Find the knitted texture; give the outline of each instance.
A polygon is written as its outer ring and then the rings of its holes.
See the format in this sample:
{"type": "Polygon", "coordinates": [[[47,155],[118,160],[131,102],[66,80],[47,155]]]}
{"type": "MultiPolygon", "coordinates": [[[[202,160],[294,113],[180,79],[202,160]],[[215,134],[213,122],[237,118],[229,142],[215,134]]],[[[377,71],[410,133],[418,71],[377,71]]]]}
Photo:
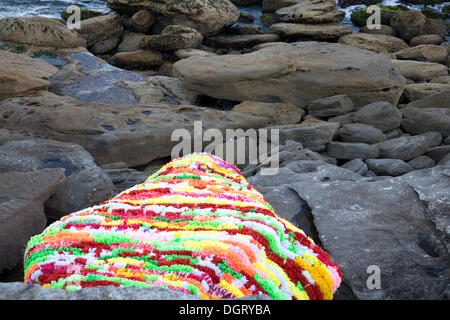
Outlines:
{"type": "Polygon", "coordinates": [[[342,280],[340,268],[330,260],[330,256],[294,225],[278,216],[260,193],[246,181],[237,168],[214,156],[203,153],[195,153],[188,156],[171,161],[141,184],[128,189],[112,199],[103,203],[69,215],[47,227],[42,233],[31,238],[25,252],[25,283],[69,290],[76,290],[86,287],[111,285],[147,287],[160,286],[209,299],[236,298],[257,294],[265,294],[275,299],[331,299],[342,280]]]}

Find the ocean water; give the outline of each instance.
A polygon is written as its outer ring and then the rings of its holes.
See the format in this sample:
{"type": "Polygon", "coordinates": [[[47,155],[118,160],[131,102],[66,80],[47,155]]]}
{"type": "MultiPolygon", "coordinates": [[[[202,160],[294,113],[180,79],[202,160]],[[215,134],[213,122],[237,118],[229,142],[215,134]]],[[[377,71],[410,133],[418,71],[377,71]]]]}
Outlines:
{"type": "MultiPolygon", "coordinates": [[[[68,0],[0,0],[0,17],[17,16],[25,17],[30,16],[41,16],[59,18],[61,12],[71,5],[76,5],[82,8],[87,8],[98,11],[105,12],[112,12],[106,5],[106,0],[80,0],[76,1],[68,0]]],[[[256,18],[255,23],[261,25],[263,30],[267,32],[267,28],[260,24],[261,11],[259,6],[252,6],[240,8],[241,12],[246,12],[252,14],[256,18]]],[[[351,27],[354,32],[358,32],[359,28],[355,27],[350,20],[350,15],[353,9],[364,7],[363,4],[340,9],[346,12],[346,16],[342,23],[351,27]]],[[[381,3],[384,5],[396,5],[403,4],[398,0],[385,0],[381,3]]],[[[438,5],[428,6],[427,7],[439,10],[444,6],[449,4],[450,2],[438,5]]],[[[421,5],[406,5],[411,9],[420,10],[426,6],[421,5]]]]}

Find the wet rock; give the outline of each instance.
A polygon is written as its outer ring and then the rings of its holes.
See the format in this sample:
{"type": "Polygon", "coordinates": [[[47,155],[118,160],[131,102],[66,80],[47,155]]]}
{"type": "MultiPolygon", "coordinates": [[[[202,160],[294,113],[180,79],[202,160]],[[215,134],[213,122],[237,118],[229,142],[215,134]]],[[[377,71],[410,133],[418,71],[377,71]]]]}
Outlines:
{"type": "Polygon", "coordinates": [[[380,151],[379,157],[382,158],[395,159],[399,159],[407,161],[422,155],[426,152],[429,147],[427,138],[423,136],[403,136],[398,138],[389,140],[376,144],[380,151]]]}
{"type": "Polygon", "coordinates": [[[384,51],[391,52],[395,52],[404,48],[408,48],[408,45],[401,39],[392,36],[380,34],[358,33],[353,33],[339,38],[339,43],[340,43],[356,47],[362,49],[373,51],[378,53],[384,51]]]}
{"type": "Polygon", "coordinates": [[[411,84],[406,85],[404,93],[405,97],[410,101],[414,101],[423,99],[428,96],[434,95],[440,93],[450,92],[450,84],[430,83],[417,83],[411,84]]]}
{"type": "Polygon", "coordinates": [[[438,231],[446,223],[448,229],[448,208],[450,172],[448,168],[435,168],[411,172],[400,177],[375,181],[367,181],[297,182],[290,185],[309,206],[314,217],[314,223],[323,246],[342,268],[345,283],[349,285],[353,293],[360,299],[442,299],[447,289],[447,283],[445,275],[449,255],[446,249],[445,237],[438,231]],[[369,266],[378,267],[381,274],[381,289],[372,290],[366,286],[374,272],[367,270],[369,266]],[[439,221],[436,225],[432,221],[439,221]]]}
{"type": "Polygon", "coordinates": [[[353,117],[353,122],[361,123],[373,126],[379,129],[384,132],[387,132],[395,129],[399,127],[401,122],[402,117],[402,113],[398,109],[398,108],[387,102],[376,102],[366,105],[358,110],[353,117]]]}
{"type": "Polygon", "coordinates": [[[174,66],[176,75],[180,78],[186,88],[216,98],[237,101],[249,100],[265,102],[281,102],[294,104],[298,107],[303,107],[314,100],[335,95],[346,95],[351,98],[356,108],[371,102],[383,100],[396,104],[404,86],[404,78],[392,70],[390,62],[385,56],[339,44],[335,44],[315,42],[300,42],[290,44],[276,45],[243,55],[229,55],[210,57],[193,57],[178,61],[174,66]]]}
{"type": "Polygon", "coordinates": [[[380,176],[400,176],[409,172],[413,170],[413,167],[406,163],[402,160],[398,159],[366,159],[366,163],[369,169],[377,175],[380,176]]]}
{"type": "Polygon", "coordinates": [[[307,107],[308,113],[313,115],[317,117],[329,117],[341,115],[344,115],[354,110],[354,106],[352,100],[348,97],[344,95],[338,95],[336,96],[332,96],[315,100],[310,102],[307,107]]]}
{"type": "Polygon", "coordinates": [[[410,60],[392,60],[393,67],[397,69],[404,77],[415,81],[417,80],[424,81],[429,80],[434,78],[448,75],[447,67],[441,64],[428,62],[422,62],[410,60]]]}
{"type": "Polygon", "coordinates": [[[407,107],[402,109],[403,118],[402,123],[402,128],[406,131],[413,134],[420,134],[429,131],[436,131],[440,133],[444,136],[450,136],[450,110],[443,108],[425,108],[407,107]]]}
{"type": "Polygon", "coordinates": [[[379,153],[378,147],[374,145],[370,145],[363,143],[357,143],[341,142],[333,141],[328,144],[327,149],[328,154],[333,157],[339,159],[353,160],[354,159],[363,159],[374,158],[378,157],[379,153]]]}
{"type": "Polygon", "coordinates": [[[21,17],[12,17],[8,18],[0,19],[0,41],[27,44],[39,47],[68,48],[84,47],[86,45],[86,41],[76,32],[69,29],[62,23],[59,20],[41,17],[29,17],[25,18],[21,17]]]}
{"type": "Polygon", "coordinates": [[[146,35],[142,37],[138,44],[141,49],[152,50],[170,51],[173,50],[189,48],[197,48],[202,43],[203,39],[202,35],[196,30],[192,28],[180,25],[170,25],[162,30],[161,34],[157,35],[146,35]]]}
{"type": "Polygon", "coordinates": [[[436,165],[436,162],[432,159],[429,157],[424,155],[413,159],[407,162],[407,164],[411,166],[413,169],[414,170],[419,170],[423,169],[430,168],[436,165]]]}
{"type": "Polygon", "coordinates": [[[386,140],[386,136],[381,130],[369,125],[358,123],[351,123],[343,125],[339,131],[339,135],[342,141],[347,142],[355,142],[371,144],[381,142],[386,140]]]}
{"type": "Polygon", "coordinates": [[[0,272],[12,269],[20,262],[22,262],[25,248],[30,237],[39,233],[45,229],[47,221],[44,212],[44,202],[62,186],[65,181],[64,170],[60,169],[45,169],[32,172],[18,172],[0,173],[0,205],[0,272]]]}
{"type": "Polygon", "coordinates": [[[111,181],[104,173],[101,169],[97,167],[91,155],[83,148],[76,144],[40,139],[21,140],[4,144],[0,148],[0,172],[21,171],[21,172],[53,168],[61,168],[65,169],[66,183],[60,188],[56,192],[46,203],[47,207],[55,211],[55,215],[78,211],[89,206],[103,202],[113,195],[113,186],[111,181]]]}

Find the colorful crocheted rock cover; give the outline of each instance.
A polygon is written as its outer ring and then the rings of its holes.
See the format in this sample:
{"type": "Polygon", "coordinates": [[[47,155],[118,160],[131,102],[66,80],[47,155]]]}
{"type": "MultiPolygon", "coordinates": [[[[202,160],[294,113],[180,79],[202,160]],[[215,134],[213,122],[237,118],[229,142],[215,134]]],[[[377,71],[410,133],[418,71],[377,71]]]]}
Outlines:
{"type": "Polygon", "coordinates": [[[257,294],[265,294],[275,299],[331,299],[341,282],[342,275],[339,267],[331,261],[329,255],[292,224],[276,215],[272,208],[258,191],[247,182],[237,168],[212,155],[196,153],[169,162],[145,182],[121,193],[107,202],[66,216],[51,225],[42,233],[31,238],[25,252],[25,283],[72,290],[95,286],[140,287],[160,286],[209,299],[236,298],[257,294]]]}

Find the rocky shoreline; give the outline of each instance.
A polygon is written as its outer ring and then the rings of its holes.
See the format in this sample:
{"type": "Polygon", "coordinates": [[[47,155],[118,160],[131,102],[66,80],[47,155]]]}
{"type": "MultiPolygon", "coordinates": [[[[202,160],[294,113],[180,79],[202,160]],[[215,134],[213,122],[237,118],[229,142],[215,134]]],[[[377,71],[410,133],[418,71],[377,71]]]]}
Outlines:
{"type": "MultiPolygon", "coordinates": [[[[448,11],[442,10],[441,15],[398,7],[382,7],[382,28],[367,29],[365,10],[353,11],[352,20],[362,28],[358,34],[342,22],[346,13],[337,7],[334,0],[297,0],[231,1],[226,0],[152,1],[108,0],[106,5],[115,12],[106,14],[83,10],[80,30],[70,30],[62,20],[39,17],[0,19],[0,182],[0,213],[0,281],[23,280],[9,275],[23,263],[23,251],[29,238],[65,215],[102,202],[144,180],[168,161],[175,142],[171,141],[172,131],[182,128],[192,132],[194,121],[202,121],[203,129],[278,129],[280,134],[280,171],[274,176],[261,175],[264,164],[239,166],[249,182],[263,194],[279,215],[295,224],[316,240],[342,268],[345,283],[336,294],[337,299],[449,299],[450,165],[450,43],[445,41],[448,31],[448,11]],[[382,287],[376,290],[366,288],[367,266],[380,266],[382,287]],[[241,13],[235,5],[261,5],[260,25],[254,24],[255,16],[241,13]]],[[[2,292],[20,299],[23,285],[2,283],[2,292]]],[[[349,4],[373,4],[367,0],[349,4]]]]}

